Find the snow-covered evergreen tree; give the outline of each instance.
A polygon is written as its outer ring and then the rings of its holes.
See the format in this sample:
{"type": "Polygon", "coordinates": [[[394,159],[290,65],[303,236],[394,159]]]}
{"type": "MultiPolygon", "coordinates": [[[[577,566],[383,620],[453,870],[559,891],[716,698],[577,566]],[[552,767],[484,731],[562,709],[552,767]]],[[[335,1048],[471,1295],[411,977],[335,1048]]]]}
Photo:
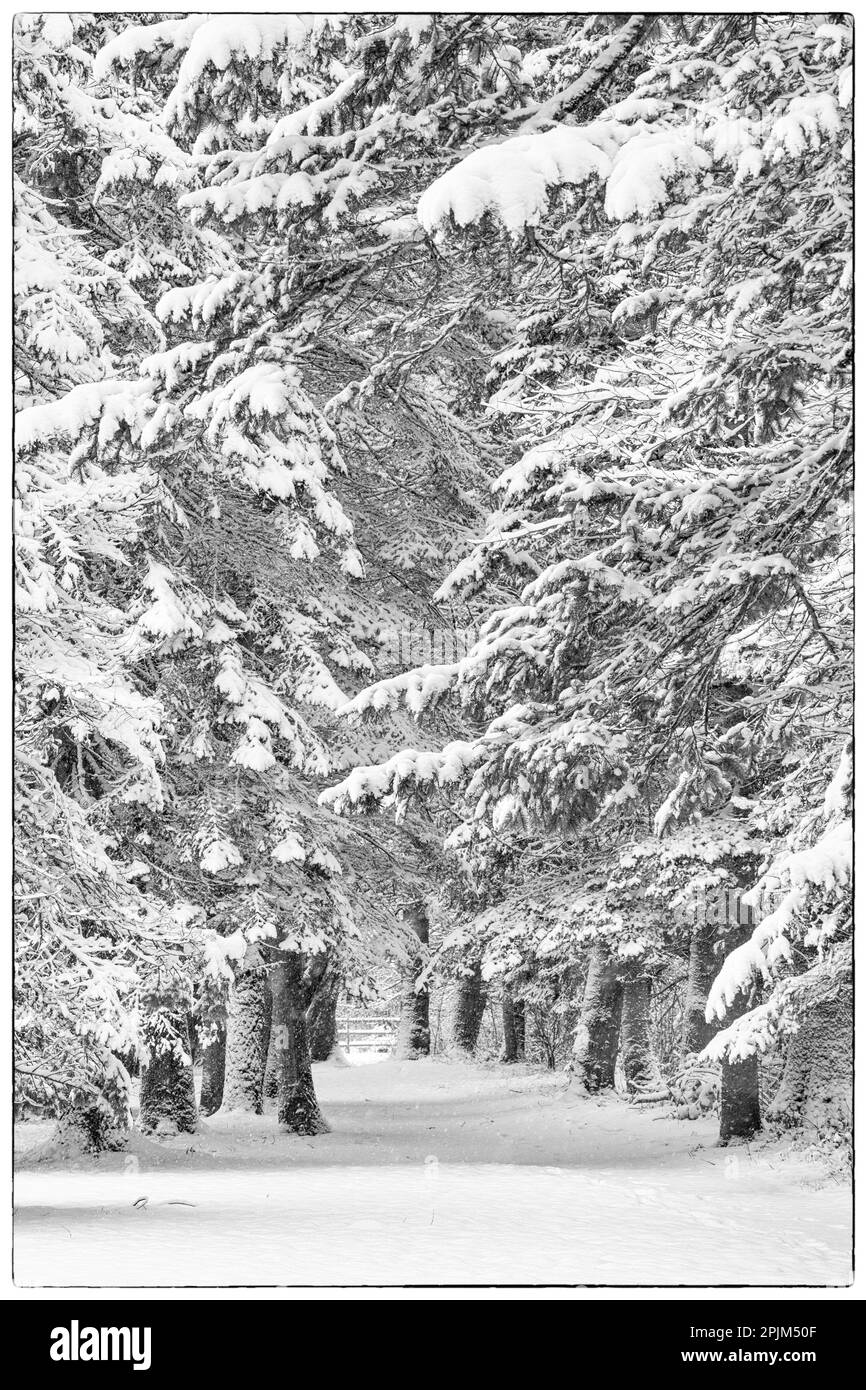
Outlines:
{"type": "MultiPolygon", "coordinates": [[[[293,120],[312,122],[311,88],[335,75],[334,43],[347,44],[341,25],[283,18],[229,16],[126,28],[98,54],[93,72],[109,86],[133,70],[162,91],[162,124],[185,152],[188,176],[176,207],[226,259],[215,274],[180,277],[153,305],[168,345],[143,360],[122,446],[157,463],[174,508],[151,539],[150,566],[134,610],[141,636],[139,659],[172,711],[173,814],[128,826],[128,834],[150,836],[162,891],[178,876],[172,851],[180,848],[184,889],[210,916],[208,1009],[220,1010],[221,954],[240,968],[251,948],[261,957],[259,993],[278,954],[340,956],[356,989],[381,922],[397,926],[386,901],[394,860],[384,848],[374,858],[375,874],[353,870],[369,864],[369,840],[318,809],[316,779],[346,760],[346,740],[332,713],[376,668],[377,630],[389,609],[404,626],[407,601],[373,604],[355,596],[366,570],[342,498],[368,521],[374,576],[394,592],[393,566],[410,571],[438,552],[415,530],[382,546],[398,501],[366,508],[368,496],[390,492],[395,480],[368,435],[372,424],[401,473],[407,469],[406,441],[392,451],[382,423],[396,394],[432,473],[443,437],[454,436],[449,485],[476,485],[480,476],[438,379],[427,403],[412,370],[429,355],[473,306],[460,306],[428,344],[414,323],[411,350],[354,378],[360,359],[351,342],[372,336],[365,320],[348,340],[329,341],[327,320],[371,296],[357,260],[376,238],[356,216],[347,236],[330,213],[317,228],[294,229],[261,193],[271,175],[249,172],[253,153],[263,166],[286,154],[281,145],[293,120]],[[275,82],[274,62],[297,80],[275,82]],[[389,396],[360,408],[375,387],[389,396]],[[369,943],[355,946],[363,921],[369,943]]],[[[393,255],[382,257],[381,239],[370,263],[398,289],[393,255]]],[[[431,586],[422,573],[420,585],[407,585],[411,612],[431,586]]],[[[401,272],[416,300],[429,288],[412,282],[410,266],[401,272]]],[[[418,852],[404,836],[396,838],[405,862],[418,852]]],[[[392,325],[405,336],[405,296],[392,325]]],[[[351,49],[366,64],[364,43],[352,33],[351,49]]],[[[229,1006],[229,1066],[236,1012],[229,1006]]],[[[405,262],[415,253],[397,244],[405,262]]],[[[234,1084],[224,1103],[237,1103],[234,1084]]]]}
{"type": "Polygon", "coordinates": [[[821,1119],[844,1127],[850,952],[850,181],[851,25],[819,16],[444,15],[36,15],[19,18],[15,35],[19,869],[18,1008],[23,1098],[60,1109],[62,1097],[126,1095],[122,1057],[144,1061],[142,1123],[186,1126],[192,1046],[208,1058],[207,1106],[261,1108],[269,1036],[293,1039],[280,1063],[282,1119],[316,1131],[303,1012],[315,999],[328,1028],[338,990],[361,996],[386,957],[423,984],[437,971],[458,983],[460,1043],[474,1046],[486,1000],[554,1021],[587,1085],[622,1083],[636,1100],[665,1091],[648,1039],[649,990],[675,969],[691,971],[680,1063],[722,1078],[722,1112],[756,1053],[784,1045],[788,1065],[773,1111],[787,1118],[816,1114],[812,1092],[838,1064],[840,1083],[821,1119]],[[413,905],[427,900],[441,840],[453,856],[443,946],[420,952],[413,905]],[[399,812],[393,829],[331,814],[384,804],[399,812]],[[405,659],[403,634],[432,634],[424,660],[405,659]],[[728,894],[752,916],[708,921],[728,894]],[[442,636],[475,626],[485,620],[468,650],[442,636]],[[816,1018],[834,1055],[815,1060],[816,1018]]]}
{"type": "Polygon", "coordinates": [[[127,1076],[119,1058],[134,1046],[140,977],[183,947],[184,927],[142,890],[136,863],[120,856],[114,818],[126,804],[163,805],[163,705],[135,679],[128,653],[133,624],[126,605],[137,553],[160,489],[157,476],[147,468],[114,467],[81,437],[104,406],[105,433],[110,437],[110,401],[135,369],[136,354],[157,344],[160,331],[130,279],[110,264],[98,219],[92,222],[88,194],[103,142],[104,120],[98,103],[78,99],[90,62],[82,43],[93,42],[99,23],[84,17],[24,16],[17,21],[15,61],[16,201],[15,250],[16,324],[16,783],[17,855],[16,1008],[17,1078],[23,1103],[81,1116],[89,1141],[100,1144],[113,1123],[127,1115],[127,1076]]]}
{"type": "MultiPolygon", "coordinates": [[[[520,133],[456,160],[421,196],[417,216],[431,235],[472,245],[495,236],[522,261],[527,285],[552,260],[589,348],[532,342],[550,336],[550,318],[522,323],[514,349],[500,354],[491,407],[535,442],[495,485],[502,504],[472,556],[460,565],[442,593],[486,579],[511,587],[513,597],[488,618],[469,656],[446,667],[422,668],[368,688],[348,708],[353,715],[405,705],[419,715],[453,689],[485,723],[480,735],[448,744],[439,752],[405,750],[377,767],[356,769],[325,798],[341,809],[414,794],[425,787],[460,788],[469,838],[537,824],[560,835],[582,821],[650,820],[660,837],[678,824],[703,823],[708,841],[727,830],[717,817],[740,819],[770,857],[785,835],[813,826],[849,727],[850,632],[845,603],[851,446],[848,300],[850,285],[850,29],[803,18],[706,18],[689,34],[667,21],[617,68],[618,99],[602,110],[547,103],[526,115],[520,133]],[[814,776],[794,772],[808,746],[814,776]]],[[[766,961],[753,944],[735,953],[710,1001],[722,1015],[766,961]]],[[[816,882],[844,905],[851,839],[841,814],[816,882]]],[[[755,1020],[780,1017],[774,1000],[747,1014],[714,1047],[756,1046],[755,1020]]],[[[811,871],[783,859],[793,883],[785,923],[802,922],[811,871]]],[[[829,935],[840,947],[850,927],[835,913],[829,935]]],[[[799,927],[824,962],[826,942],[804,923],[799,927]]],[[[773,917],[768,935],[784,939],[773,917]]]]}

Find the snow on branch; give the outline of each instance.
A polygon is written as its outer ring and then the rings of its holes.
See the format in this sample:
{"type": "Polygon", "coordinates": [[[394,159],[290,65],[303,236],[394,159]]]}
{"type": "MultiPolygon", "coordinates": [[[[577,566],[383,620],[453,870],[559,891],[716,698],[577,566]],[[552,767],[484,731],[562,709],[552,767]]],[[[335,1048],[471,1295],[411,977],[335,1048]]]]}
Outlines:
{"type": "Polygon", "coordinates": [[[647,25],[647,17],[639,14],[629,17],[611,38],[608,44],[574,82],[541,104],[525,123],[527,130],[549,120],[557,120],[592,95],[611,75],[615,69],[640,41],[647,25]]]}
{"type": "Polygon", "coordinates": [[[329,806],[339,815],[369,803],[375,803],[400,794],[406,788],[420,784],[434,784],[440,786],[460,781],[485,752],[482,743],[455,740],[437,752],[409,749],[404,749],[379,765],[354,768],[347,778],[322,792],[318,799],[320,805],[329,806]]]}
{"type": "Polygon", "coordinates": [[[465,228],[490,215],[515,238],[527,227],[538,226],[556,189],[565,186],[583,186],[595,178],[606,186],[605,213],[613,222],[648,216],[667,203],[669,185],[680,176],[698,176],[711,167],[713,157],[687,134],[675,128],[648,126],[641,119],[631,126],[616,120],[599,120],[583,126],[558,126],[546,132],[532,132],[475,151],[431,184],[418,201],[418,221],[431,235],[451,218],[458,228],[465,228]]]}
{"type": "Polygon", "coordinates": [[[451,216],[458,227],[464,228],[490,214],[514,235],[528,226],[538,226],[547,207],[552,191],[564,184],[581,185],[591,178],[607,178],[611,168],[611,133],[599,128],[558,127],[550,131],[520,136],[475,151],[426,189],[418,202],[417,219],[429,234],[433,232],[451,216]]]}
{"type": "MultiPolygon", "coordinates": [[[[739,994],[747,995],[756,979],[771,980],[773,963],[791,954],[787,936],[796,917],[806,906],[809,892],[815,888],[842,889],[850,882],[852,870],[852,821],[846,819],[827,829],[813,846],[783,855],[743,900],[748,905],[755,902],[760,893],[787,880],[791,885],[777,908],[761,921],[749,939],[727,957],[710,991],[706,1008],[706,1020],[723,1019],[739,994]]],[[[833,935],[832,922],[826,934],[833,935]]]]}

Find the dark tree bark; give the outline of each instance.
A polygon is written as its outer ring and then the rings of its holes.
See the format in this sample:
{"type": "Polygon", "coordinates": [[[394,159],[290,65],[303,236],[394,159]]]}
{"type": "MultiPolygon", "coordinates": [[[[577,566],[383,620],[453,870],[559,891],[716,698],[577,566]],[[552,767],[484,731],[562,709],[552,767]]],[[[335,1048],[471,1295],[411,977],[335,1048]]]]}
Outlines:
{"type": "Polygon", "coordinates": [[[617,978],[616,967],[602,942],[592,948],[584,993],[580,1022],[577,1029],[573,1054],[575,1074],[589,1092],[593,1092],[612,1087],[614,1083],[622,1005],[622,987],[617,978]]]}
{"type": "Polygon", "coordinates": [[[319,1109],[314,1087],[309,1049],[304,1001],[303,963],[301,957],[292,953],[279,953],[285,957],[271,966],[270,975],[275,1063],[278,1079],[277,1116],[280,1125],[294,1134],[312,1135],[328,1132],[328,1127],[319,1109]]]}
{"type": "Polygon", "coordinates": [[[417,902],[408,909],[405,915],[413,936],[403,974],[399,1024],[395,1047],[395,1056],[402,1060],[410,1060],[430,1054],[429,993],[426,984],[417,990],[416,984],[426,964],[426,951],[429,941],[429,924],[424,902],[417,902]]]}
{"type": "MultiPolygon", "coordinates": [[[[752,1056],[734,1064],[723,1060],[720,1106],[720,1142],[725,1145],[733,1138],[750,1138],[761,1128],[759,1091],[759,1073],[757,1056],[752,1056]]],[[[729,1018],[738,1016],[737,1011],[731,1011],[729,1018]]]]}
{"type": "MultiPolygon", "coordinates": [[[[154,1042],[147,1062],[142,1071],[139,1102],[139,1126],[144,1131],[164,1130],[178,1132],[194,1132],[198,1122],[193,1068],[190,1060],[182,1061],[174,1049],[160,1048],[154,1042]]],[[[190,1045],[187,1019],[185,1015],[173,1020],[174,1031],[188,1058],[190,1045]]]]}
{"type": "Polygon", "coordinates": [[[503,989],[501,1008],[503,1032],[503,1044],[502,1061],[506,1063],[517,1062],[525,1057],[525,1011],[523,1001],[515,999],[509,989],[503,989]]]}
{"type": "MultiPolygon", "coordinates": [[[[725,1057],[722,1062],[719,1111],[720,1121],[720,1144],[725,1145],[733,1138],[749,1138],[761,1129],[759,1075],[759,1066],[757,1054],[733,1063],[725,1057]]],[[[727,1010],[724,1021],[726,1027],[749,1011],[755,1001],[741,992],[727,1010]]],[[[744,942],[751,935],[751,927],[742,928],[738,927],[731,930],[726,937],[726,945],[729,952],[744,942]]]]}
{"type": "Polygon", "coordinates": [[[526,1010],[525,1001],[521,999],[513,999],[513,1012],[514,1024],[517,1041],[518,1060],[524,1060],[526,1055],[526,1010]]]}
{"type": "Polygon", "coordinates": [[[714,946],[718,936],[717,924],[699,920],[692,930],[689,952],[689,965],[684,1010],[681,1049],[683,1056],[700,1053],[716,1033],[718,1025],[716,1021],[707,1022],[705,1016],[707,999],[717,968],[714,946]]]}
{"type": "MultiPolygon", "coordinates": [[[[266,1060],[265,1077],[263,1087],[263,1096],[268,1099],[275,1099],[278,1093],[279,1083],[276,1054],[274,1040],[273,1012],[270,1030],[266,1060]]],[[[269,982],[269,991],[271,986],[269,982]]]]}
{"type": "Polygon", "coordinates": [[[848,1131],[852,1128],[853,1108],[853,994],[850,978],[834,979],[828,974],[825,997],[809,1001],[809,1008],[800,1021],[799,1030],[790,1038],[781,1082],[768,1111],[768,1117],[786,1126],[799,1126],[822,1133],[830,1129],[848,1131]]]}
{"type": "Polygon", "coordinates": [[[329,966],[316,987],[306,1011],[306,1015],[311,1059],[315,1062],[325,1062],[331,1056],[337,1043],[337,1009],[341,983],[339,974],[332,970],[329,966]]]}
{"type": "Polygon", "coordinates": [[[619,1055],[623,1070],[627,1093],[636,1101],[660,1100],[667,1096],[668,1088],[662,1077],[659,1064],[652,1047],[650,1003],[651,997],[651,979],[647,976],[640,976],[623,982],[619,1055]]]}
{"type": "Polygon", "coordinates": [[[251,948],[239,969],[228,999],[225,1079],[221,1109],[262,1114],[264,1078],[270,1027],[270,995],[267,985],[267,975],[258,949],[251,948]]]}
{"type": "Polygon", "coordinates": [[[460,978],[457,984],[457,989],[453,1028],[453,1040],[455,1045],[469,1053],[473,1053],[477,1044],[487,999],[487,987],[482,977],[480,962],[474,968],[471,974],[460,978]]]}
{"type": "Polygon", "coordinates": [[[202,1045],[202,1075],[200,1101],[201,1114],[208,1115],[215,1113],[222,1105],[225,1078],[226,1056],[226,1020],[220,1019],[213,1023],[211,1036],[202,1045]]]}
{"type": "Polygon", "coordinates": [[[91,1154],[124,1149],[128,1139],[128,1131],[108,1107],[84,1102],[66,1111],[59,1120],[56,1133],[48,1143],[52,1151],[67,1155],[84,1153],[91,1154]]]}

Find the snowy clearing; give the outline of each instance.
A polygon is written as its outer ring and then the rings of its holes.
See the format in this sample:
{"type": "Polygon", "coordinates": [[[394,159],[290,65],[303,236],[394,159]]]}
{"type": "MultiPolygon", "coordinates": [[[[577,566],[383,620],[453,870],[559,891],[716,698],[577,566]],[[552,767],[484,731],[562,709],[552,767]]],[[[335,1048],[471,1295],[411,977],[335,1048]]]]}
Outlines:
{"type": "MultiPolygon", "coordinates": [[[[850,1282],[851,1197],[848,1187],[824,1179],[821,1168],[770,1143],[719,1150],[713,1120],[679,1123],[658,1108],[632,1109],[617,1099],[589,1100],[548,1071],[437,1060],[357,1066],[317,1065],[316,1087],[333,1133],[313,1139],[277,1134],[273,1118],[210,1118],[196,1135],[151,1143],[137,1138],[134,1151],[73,1169],[23,1162],[16,1179],[15,1275],[19,1286],[430,1284],[845,1284],[850,1282]]],[[[22,1126],[24,1151],[45,1134],[43,1126],[22,1126]]]]}

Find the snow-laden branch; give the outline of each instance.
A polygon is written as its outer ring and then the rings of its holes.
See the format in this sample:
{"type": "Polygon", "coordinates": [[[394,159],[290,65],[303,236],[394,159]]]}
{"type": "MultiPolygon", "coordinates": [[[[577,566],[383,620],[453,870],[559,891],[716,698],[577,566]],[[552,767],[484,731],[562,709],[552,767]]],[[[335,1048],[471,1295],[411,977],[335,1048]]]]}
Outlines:
{"type": "Polygon", "coordinates": [[[706,1009],[706,1020],[723,1019],[739,994],[748,994],[755,980],[772,978],[772,968],[775,962],[790,955],[788,936],[793,922],[806,905],[810,891],[816,888],[842,889],[850,882],[852,870],[852,821],[848,818],[827,829],[813,846],[783,855],[742,900],[748,904],[753,903],[761,893],[787,880],[790,886],[778,907],[760,922],[747,941],[732,951],[725,961],[709,993],[706,1009]]]}
{"type": "Polygon", "coordinates": [[[524,129],[531,130],[548,121],[557,120],[594,94],[613,73],[616,68],[640,42],[649,22],[646,16],[638,14],[629,17],[611,38],[609,43],[576,80],[538,106],[524,124],[524,129]]]}

